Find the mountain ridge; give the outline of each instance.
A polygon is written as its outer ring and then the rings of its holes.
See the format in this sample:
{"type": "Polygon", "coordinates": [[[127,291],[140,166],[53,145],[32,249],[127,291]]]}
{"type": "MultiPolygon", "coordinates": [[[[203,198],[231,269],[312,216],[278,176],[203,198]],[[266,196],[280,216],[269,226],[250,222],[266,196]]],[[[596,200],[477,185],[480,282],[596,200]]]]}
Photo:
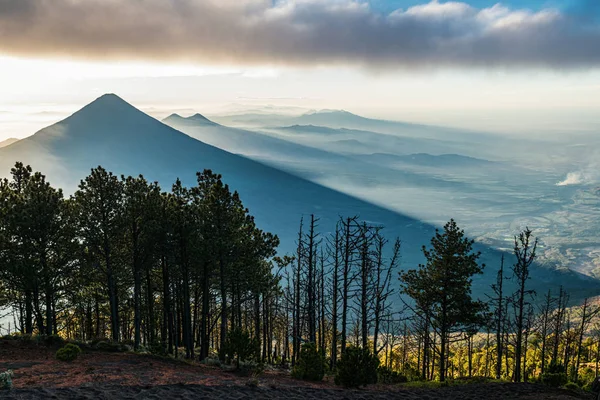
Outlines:
{"type": "Polygon", "coordinates": [[[188,117],[184,117],[176,113],[174,113],[161,120],[162,122],[166,122],[179,123],[188,122],[201,123],[208,126],[219,126],[219,124],[209,119],[200,113],[196,113],[188,117]]]}

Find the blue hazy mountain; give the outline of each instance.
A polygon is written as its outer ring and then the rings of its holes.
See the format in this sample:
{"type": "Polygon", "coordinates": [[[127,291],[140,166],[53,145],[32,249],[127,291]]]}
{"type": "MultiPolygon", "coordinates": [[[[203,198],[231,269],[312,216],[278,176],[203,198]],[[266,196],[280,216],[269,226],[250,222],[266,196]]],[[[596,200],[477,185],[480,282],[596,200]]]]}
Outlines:
{"type": "Polygon", "coordinates": [[[362,186],[371,186],[377,184],[438,188],[451,187],[460,189],[466,192],[470,190],[467,183],[448,182],[434,177],[421,175],[414,171],[402,171],[391,169],[386,166],[361,160],[347,155],[313,146],[306,145],[282,138],[255,131],[228,127],[217,124],[207,124],[205,119],[200,119],[195,116],[185,118],[178,115],[171,115],[162,122],[203,142],[233,153],[242,155],[303,177],[318,182],[324,177],[335,176],[340,180],[362,186]]]}
{"type": "Polygon", "coordinates": [[[481,167],[488,168],[492,168],[501,164],[487,160],[456,154],[449,154],[433,155],[426,153],[420,153],[405,155],[398,155],[386,153],[372,153],[374,154],[363,155],[356,158],[379,164],[397,164],[402,165],[406,164],[430,168],[476,168],[481,167]]]}
{"type": "MultiPolygon", "coordinates": [[[[156,180],[167,190],[178,176],[187,185],[195,184],[195,172],[208,168],[222,174],[225,182],[238,191],[244,203],[251,211],[260,227],[278,234],[282,238],[281,252],[293,252],[300,216],[313,213],[320,217],[320,230],[324,235],[331,231],[340,215],[358,215],[370,223],[386,225],[385,234],[391,238],[398,236],[402,239],[402,268],[412,268],[422,261],[421,246],[428,243],[435,230],[432,226],[409,216],[380,207],[242,156],[230,153],[195,139],[145,114],[115,95],[105,95],[64,120],[46,128],[29,137],[0,150],[0,171],[6,176],[14,162],[21,161],[45,173],[53,184],[64,188],[67,193],[74,191],[79,181],[94,167],[101,165],[117,174],[134,175],[142,173],[148,180],[156,180]]],[[[566,269],[560,270],[540,266],[533,270],[532,285],[542,291],[563,285],[577,296],[597,294],[598,281],[566,269]]],[[[489,266],[485,275],[476,280],[476,292],[481,294],[495,278],[500,252],[479,244],[483,260],[489,266]]]]}
{"type": "Polygon", "coordinates": [[[228,152],[276,161],[285,161],[290,163],[307,160],[314,161],[323,158],[329,154],[324,151],[295,143],[249,130],[227,127],[213,122],[205,118],[199,118],[200,113],[187,118],[174,114],[161,121],[165,124],[203,142],[228,151],[228,152]]]}
{"type": "Polygon", "coordinates": [[[288,115],[257,113],[251,113],[237,114],[215,117],[216,120],[222,123],[230,125],[247,126],[260,126],[297,125],[313,125],[324,126],[332,128],[353,128],[357,129],[378,127],[384,129],[413,126],[413,124],[391,121],[376,120],[362,117],[344,110],[321,110],[319,111],[312,111],[299,115],[288,115]]]}
{"type": "Polygon", "coordinates": [[[162,121],[170,125],[170,123],[176,124],[180,124],[193,123],[194,125],[211,126],[218,126],[219,124],[210,120],[201,114],[197,113],[191,116],[187,117],[183,117],[175,112],[169,116],[162,121]]]}
{"type": "Polygon", "coordinates": [[[495,135],[459,129],[387,120],[376,119],[363,117],[344,110],[321,110],[309,112],[298,116],[291,116],[275,114],[258,114],[254,113],[215,117],[217,121],[226,125],[252,127],[301,126],[319,126],[334,129],[349,129],[409,136],[415,135],[421,138],[438,139],[453,141],[469,140],[473,142],[483,142],[497,139],[495,135]]]}
{"type": "Polygon", "coordinates": [[[422,137],[404,136],[401,132],[395,135],[357,129],[335,128],[310,124],[308,125],[296,125],[267,129],[268,132],[298,143],[307,144],[316,144],[327,150],[348,154],[361,154],[384,153],[402,154],[427,153],[440,154],[469,151],[469,147],[465,148],[464,143],[459,143],[452,141],[422,137]]]}
{"type": "MultiPolygon", "coordinates": [[[[477,157],[515,161],[529,158],[532,166],[547,161],[545,154],[538,151],[543,145],[549,153],[556,154],[562,151],[562,144],[542,143],[523,134],[517,139],[504,135],[449,127],[367,118],[342,110],[321,110],[294,116],[275,114],[262,114],[252,113],[215,117],[217,122],[230,126],[243,127],[251,129],[267,129],[274,132],[287,133],[315,134],[311,140],[320,136],[319,140],[325,140],[330,150],[357,153],[356,148],[349,140],[359,141],[363,147],[368,148],[368,153],[381,152],[398,154],[427,153],[435,155],[453,153],[477,157]],[[393,151],[385,150],[378,140],[384,143],[395,142],[393,151]],[[355,137],[323,138],[325,136],[332,136],[333,130],[339,130],[339,134],[355,137]],[[400,138],[404,143],[405,151],[398,152],[397,148],[401,145],[400,138]]],[[[295,140],[303,142],[308,138],[299,136],[295,140]]]]}

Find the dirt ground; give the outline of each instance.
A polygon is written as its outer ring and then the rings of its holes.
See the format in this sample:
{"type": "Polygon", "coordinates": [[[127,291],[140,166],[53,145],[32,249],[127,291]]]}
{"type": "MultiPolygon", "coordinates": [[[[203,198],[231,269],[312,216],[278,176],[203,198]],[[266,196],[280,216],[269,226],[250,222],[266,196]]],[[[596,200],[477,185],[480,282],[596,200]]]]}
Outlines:
{"type": "Polygon", "coordinates": [[[376,386],[358,390],[344,390],[337,387],[330,381],[319,383],[306,383],[291,379],[286,371],[265,371],[257,380],[213,367],[191,364],[157,357],[125,353],[84,352],[78,359],[71,363],[58,362],[54,356],[55,350],[32,343],[0,340],[0,372],[9,369],[14,370],[13,387],[12,391],[0,391],[0,399],[219,399],[230,400],[262,398],[267,399],[405,399],[493,400],[500,399],[548,399],[553,400],[594,399],[593,394],[548,388],[541,385],[500,383],[473,384],[435,389],[418,389],[399,386],[376,386]]]}

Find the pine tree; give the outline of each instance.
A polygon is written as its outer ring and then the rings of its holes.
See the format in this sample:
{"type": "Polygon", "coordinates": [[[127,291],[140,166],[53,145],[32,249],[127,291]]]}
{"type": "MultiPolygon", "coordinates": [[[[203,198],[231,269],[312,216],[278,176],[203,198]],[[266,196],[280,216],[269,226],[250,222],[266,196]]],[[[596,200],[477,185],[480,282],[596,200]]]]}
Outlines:
{"type": "Polygon", "coordinates": [[[426,265],[420,265],[416,270],[402,271],[400,275],[402,293],[408,295],[418,304],[423,304],[427,302],[431,305],[429,318],[432,326],[439,335],[440,342],[439,361],[439,374],[441,382],[446,379],[448,345],[452,334],[473,327],[482,322],[484,306],[482,302],[473,300],[471,296],[472,277],[483,272],[483,265],[478,264],[479,253],[474,253],[472,249],[474,242],[466,238],[463,231],[459,229],[455,221],[451,220],[444,227],[443,233],[437,231],[435,236],[431,241],[431,249],[423,248],[423,252],[427,261],[426,265]]]}
{"type": "Polygon", "coordinates": [[[99,166],[92,170],[91,174],[80,182],[79,189],[74,196],[77,209],[78,234],[93,258],[94,265],[105,275],[110,307],[111,333],[113,341],[119,341],[120,335],[118,288],[120,275],[119,264],[122,260],[120,245],[123,241],[124,231],[123,185],[116,176],[99,166]]]}
{"type": "MultiPolygon", "coordinates": [[[[55,314],[55,305],[60,293],[57,285],[63,274],[67,273],[61,257],[61,248],[62,230],[66,228],[63,224],[62,214],[63,210],[63,195],[61,190],[54,189],[46,180],[45,176],[40,173],[34,173],[25,185],[19,209],[13,212],[20,214],[22,228],[26,233],[26,239],[31,245],[31,262],[39,280],[39,285],[43,287],[45,302],[45,323],[40,323],[39,330],[48,335],[54,334],[56,330],[54,326],[55,314]]],[[[42,315],[38,315],[39,320],[43,321],[42,315]]]]}
{"type": "MultiPolygon", "coordinates": [[[[122,177],[124,192],[124,226],[126,234],[127,252],[127,257],[130,261],[134,285],[133,297],[134,303],[134,348],[138,350],[141,340],[142,302],[142,281],[144,272],[149,272],[153,254],[156,225],[154,221],[158,216],[157,201],[160,191],[157,185],[148,183],[142,175],[136,178],[130,177],[122,177]]],[[[147,319],[150,341],[152,342],[153,325],[152,310],[149,310],[147,319]]],[[[147,307],[152,308],[151,290],[152,284],[147,281],[148,300],[147,298],[147,307]]]]}

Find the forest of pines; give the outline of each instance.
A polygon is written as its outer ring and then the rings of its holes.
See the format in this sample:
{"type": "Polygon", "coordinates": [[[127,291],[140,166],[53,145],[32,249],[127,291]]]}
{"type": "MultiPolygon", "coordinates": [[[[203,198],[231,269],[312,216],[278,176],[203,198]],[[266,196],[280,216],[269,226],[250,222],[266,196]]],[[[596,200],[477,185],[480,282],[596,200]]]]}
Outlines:
{"type": "Polygon", "coordinates": [[[59,336],[75,342],[120,344],[133,350],[200,361],[247,362],[294,368],[293,377],[319,380],[328,371],[343,380],[355,360],[366,360],[363,369],[374,368],[374,378],[356,379],[358,383],[394,380],[440,380],[477,377],[562,384],[569,380],[585,386],[597,375],[600,352],[600,330],[595,320],[600,307],[586,298],[583,306],[569,308],[567,292],[537,294],[528,288],[529,271],[535,260],[538,242],[528,228],[514,238],[514,263],[508,266],[503,256],[496,266],[482,265],[471,241],[452,219],[423,247],[424,265],[401,265],[401,238],[386,239],[383,227],[364,222],[357,216],[340,218],[335,227],[320,227],[317,215],[304,216],[300,221],[295,254],[277,256],[278,236],[261,230],[239,196],[223,182],[221,176],[208,170],[197,174],[197,185],[185,188],[178,179],[167,193],[157,184],[140,177],[119,177],[101,167],[93,169],[68,199],[61,190],[51,186],[44,175],[18,162],[11,171],[11,178],[0,181],[0,310],[0,334],[45,337],[59,336]],[[498,268],[497,279],[484,299],[472,298],[471,280],[485,269],[498,268]]]}

